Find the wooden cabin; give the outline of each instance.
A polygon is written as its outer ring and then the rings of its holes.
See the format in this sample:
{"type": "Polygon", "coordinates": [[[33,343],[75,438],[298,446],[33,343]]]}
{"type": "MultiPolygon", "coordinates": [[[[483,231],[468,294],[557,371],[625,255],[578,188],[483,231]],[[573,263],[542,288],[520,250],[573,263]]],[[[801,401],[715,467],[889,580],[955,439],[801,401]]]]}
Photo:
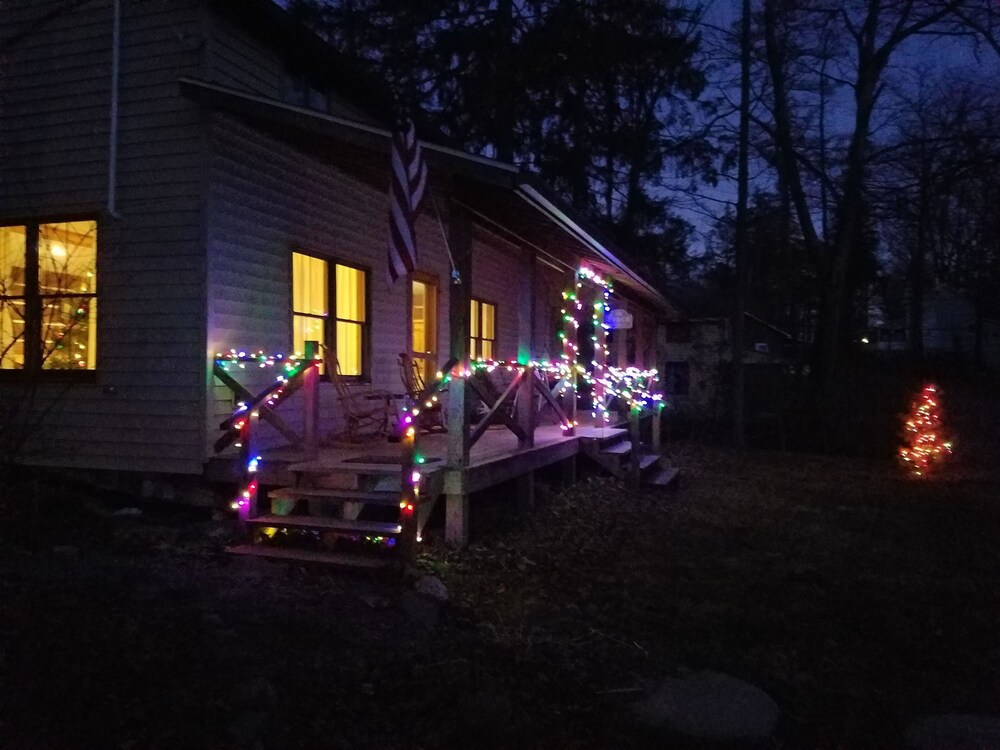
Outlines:
{"type": "MultiPolygon", "coordinates": [[[[389,152],[392,111],[382,88],[269,0],[6,0],[0,20],[0,349],[0,399],[31,399],[34,414],[45,414],[25,432],[26,457],[37,464],[148,477],[201,477],[219,461],[220,427],[244,398],[218,374],[217,355],[237,351],[291,357],[313,340],[338,353],[343,383],[400,395],[400,353],[409,354],[430,382],[445,361],[480,358],[525,364],[562,357],[563,291],[572,290],[581,268],[614,284],[610,305],[632,324],[610,336],[608,363],[655,368],[660,327],[674,312],[662,295],[624,262],[612,244],[536,179],[509,164],[454,150],[421,133],[430,182],[417,225],[420,264],[411,278],[387,283],[389,152]]],[[[316,439],[343,432],[344,413],[329,374],[316,374],[309,397],[303,389],[283,406],[285,433],[264,419],[254,444],[279,450],[289,435],[311,429],[316,439]]],[[[247,396],[274,382],[273,370],[244,362],[230,373],[247,396]]],[[[495,475],[490,482],[579,450],[573,445],[495,475]]],[[[478,485],[462,479],[463,464],[447,492],[465,498],[478,485]]],[[[462,423],[456,449],[467,465],[469,426],[462,423]]],[[[520,439],[509,451],[527,450],[520,439]]]]}

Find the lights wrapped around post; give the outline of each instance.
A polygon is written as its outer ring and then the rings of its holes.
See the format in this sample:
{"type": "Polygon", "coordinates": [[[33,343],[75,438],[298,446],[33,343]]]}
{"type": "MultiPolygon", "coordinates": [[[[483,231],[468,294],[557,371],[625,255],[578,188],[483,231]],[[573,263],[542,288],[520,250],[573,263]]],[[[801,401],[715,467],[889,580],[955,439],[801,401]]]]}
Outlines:
{"type": "MultiPolygon", "coordinates": [[[[245,350],[232,349],[227,353],[216,353],[215,367],[224,372],[233,368],[244,369],[249,365],[255,365],[260,369],[278,367],[281,371],[272,384],[248,401],[239,402],[235,410],[219,427],[229,435],[237,436],[234,445],[240,449],[240,460],[242,467],[242,477],[237,497],[230,503],[230,507],[237,512],[243,531],[247,520],[257,515],[258,475],[262,459],[257,447],[260,409],[272,409],[286,393],[287,385],[311,368],[318,366],[318,353],[311,357],[286,357],[281,354],[268,355],[261,351],[250,353],[245,350]]],[[[225,435],[215,450],[227,445],[225,435]]]]}
{"type": "Polygon", "coordinates": [[[237,497],[231,504],[231,508],[237,511],[241,533],[246,533],[247,529],[246,522],[257,515],[258,483],[258,473],[262,458],[257,452],[257,430],[259,418],[259,411],[253,410],[237,424],[240,434],[239,448],[243,472],[241,488],[237,497]]]}
{"type": "Polygon", "coordinates": [[[400,506],[400,554],[402,564],[411,564],[416,560],[417,528],[417,509],[419,505],[421,481],[421,466],[423,461],[417,450],[417,428],[410,415],[406,415],[403,420],[404,426],[401,438],[402,462],[400,506]]]}

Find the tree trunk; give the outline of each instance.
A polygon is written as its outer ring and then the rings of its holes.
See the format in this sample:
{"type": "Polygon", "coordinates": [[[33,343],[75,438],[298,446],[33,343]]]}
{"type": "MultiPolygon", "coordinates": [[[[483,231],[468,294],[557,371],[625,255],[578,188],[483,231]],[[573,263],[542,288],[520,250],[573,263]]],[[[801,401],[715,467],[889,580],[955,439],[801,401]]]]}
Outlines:
{"type": "Polygon", "coordinates": [[[744,366],[745,312],[748,281],[747,229],[749,125],[750,61],[750,0],[742,0],[741,40],[741,79],[737,197],[736,218],[735,259],[737,282],[736,302],[732,322],[732,371],[733,443],[738,449],[745,446],[745,370],[744,366]]]}

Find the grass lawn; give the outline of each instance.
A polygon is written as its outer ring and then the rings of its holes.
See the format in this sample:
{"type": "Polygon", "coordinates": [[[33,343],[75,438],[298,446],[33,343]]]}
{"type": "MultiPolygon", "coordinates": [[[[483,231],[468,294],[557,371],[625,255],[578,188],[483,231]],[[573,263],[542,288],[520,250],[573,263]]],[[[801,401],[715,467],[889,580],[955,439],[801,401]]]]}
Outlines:
{"type": "Polygon", "coordinates": [[[628,705],[661,678],[709,668],[750,681],[772,694],[783,713],[773,748],[896,748],[908,721],[927,713],[990,713],[1000,704],[999,479],[986,464],[954,465],[929,482],[906,481],[890,463],[758,452],[741,455],[705,447],[676,445],[674,458],[684,471],[679,490],[628,492],[613,480],[593,479],[546,495],[534,513],[499,530],[474,513],[475,545],[463,553],[426,549],[420,567],[441,576],[454,600],[437,623],[422,624],[402,607],[404,586],[397,582],[231,558],[222,553],[222,524],[148,513],[135,523],[100,521],[60,505],[3,548],[3,695],[0,733],[5,748],[280,748],[399,747],[682,748],[696,745],[648,735],[633,723],[628,705]]]}

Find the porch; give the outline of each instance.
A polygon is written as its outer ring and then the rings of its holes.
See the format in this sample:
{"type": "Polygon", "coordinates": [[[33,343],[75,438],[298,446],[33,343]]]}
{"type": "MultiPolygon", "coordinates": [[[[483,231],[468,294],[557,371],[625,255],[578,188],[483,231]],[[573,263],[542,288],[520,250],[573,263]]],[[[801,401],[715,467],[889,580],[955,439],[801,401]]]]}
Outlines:
{"type": "MultiPolygon", "coordinates": [[[[570,379],[565,367],[538,363],[473,363],[471,370],[450,362],[433,383],[402,401],[393,430],[386,430],[391,403],[376,407],[386,421],[368,438],[325,445],[318,435],[316,408],[319,380],[317,357],[309,352],[304,359],[284,364],[288,377],[279,377],[273,386],[243,402],[220,427],[224,432],[216,448],[235,442],[240,454],[228,464],[244,488],[234,505],[250,543],[233,548],[231,552],[367,567],[386,562],[383,547],[394,547],[396,561],[411,560],[428,519],[441,497],[445,504],[445,541],[458,548],[468,543],[470,504],[475,493],[511,481],[517,482],[513,494],[519,511],[533,508],[535,471],[560,464],[564,482],[575,482],[578,455],[585,454],[601,468],[632,483],[668,484],[677,473],[661,464],[659,450],[659,402],[644,412],[638,405],[647,391],[637,385],[636,375],[626,376],[624,392],[607,383],[600,397],[603,408],[578,419],[575,413],[578,396],[573,385],[559,389],[570,379]],[[290,431],[274,410],[296,391],[303,390],[304,434],[289,434],[289,446],[265,448],[255,442],[263,419],[284,432],[290,431]],[[306,538],[334,548],[345,538],[352,555],[326,550],[283,549],[267,543],[278,533],[290,538],[306,538]],[[447,432],[429,431],[425,418],[433,407],[447,412],[447,432]],[[492,390],[484,376],[497,370],[504,372],[503,386],[492,390]],[[615,418],[606,401],[618,399],[627,412],[615,418]],[[355,554],[372,545],[382,558],[355,554]],[[468,419],[473,402],[481,409],[477,421],[468,419]]],[[[345,401],[357,399],[357,394],[345,395],[344,412],[356,408],[345,401]]],[[[381,396],[369,391],[368,398],[377,401],[381,396]]],[[[221,370],[220,378],[235,382],[221,370]]],[[[326,364],[335,373],[335,361],[326,364]]]]}
{"type": "MultiPolygon", "coordinates": [[[[421,436],[421,450],[426,461],[424,473],[442,472],[442,491],[446,494],[471,494],[576,457],[584,444],[606,445],[627,437],[628,431],[625,427],[584,424],[569,435],[558,425],[539,425],[534,431],[534,446],[521,447],[516,435],[501,426],[489,428],[480,440],[470,448],[468,463],[463,467],[447,467],[448,435],[444,433],[432,433],[421,436]]],[[[313,456],[301,446],[287,446],[264,452],[258,481],[264,486],[293,484],[302,471],[332,474],[380,470],[398,472],[402,456],[399,441],[388,441],[354,446],[331,446],[319,448],[313,456]]],[[[567,466],[567,473],[574,471],[567,466]]]]}

